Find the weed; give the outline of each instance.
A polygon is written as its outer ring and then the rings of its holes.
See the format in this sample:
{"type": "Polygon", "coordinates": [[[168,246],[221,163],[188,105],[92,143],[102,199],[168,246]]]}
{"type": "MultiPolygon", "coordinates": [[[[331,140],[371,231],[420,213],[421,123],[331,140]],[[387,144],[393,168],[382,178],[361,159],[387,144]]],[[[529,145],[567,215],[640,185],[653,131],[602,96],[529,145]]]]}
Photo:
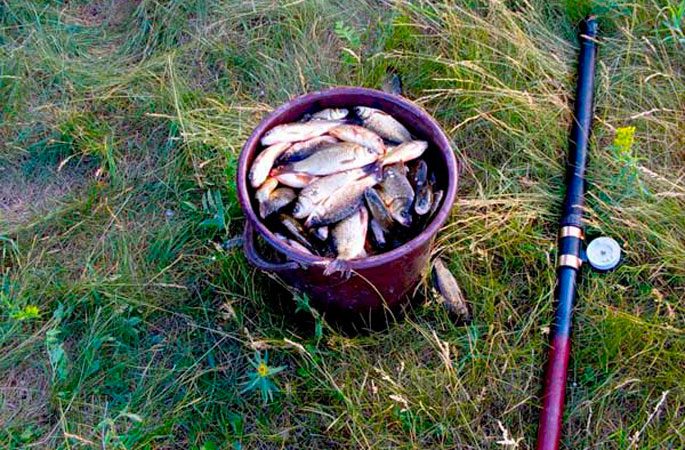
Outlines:
{"type": "Polygon", "coordinates": [[[254,369],[248,376],[241,393],[248,393],[254,391],[259,392],[265,405],[269,402],[273,400],[274,393],[279,391],[278,386],[272,381],[272,377],[285,369],[285,366],[273,367],[268,366],[268,352],[265,352],[263,357],[260,352],[256,352],[254,358],[250,362],[254,369]]]}
{"type": "Polygon", "coordinates": [[[607,275],[583,271],[576,307],[563,448],[684,448],[685,260],[685,97],[682,1],[400,1],[378,3],[374,1],[84,1],[59,2],[4,0],[0,14],[0,448],[206,448],[533,448],[555,281],[554,257],[574,91],[578,20],[592,11],[600,16],[595,120],[588,164],[587,232],[621,238],[625,257],[621,266],[607,275]],[[447,134],[462,165],[457,203],[435,243],[471,304],[474,318],[469,326],[457,325],[430,297],[418,302],[404,318],[383,331],[349,336],[330,326],[306,296],[284,289],[281,282],[250,267],[238,245],[244,223],[234,181],[240,149],[254,127],[272,109],[298,94],[337,85],[379,86],[389,68],[401,75],[406,95],[435,117],[447,134]]]}

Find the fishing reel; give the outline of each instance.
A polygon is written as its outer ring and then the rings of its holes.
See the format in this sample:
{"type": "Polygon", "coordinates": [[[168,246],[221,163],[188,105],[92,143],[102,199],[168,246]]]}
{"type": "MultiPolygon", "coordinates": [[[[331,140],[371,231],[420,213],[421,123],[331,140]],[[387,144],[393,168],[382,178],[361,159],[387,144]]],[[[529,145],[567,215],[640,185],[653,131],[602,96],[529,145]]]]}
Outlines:
{"type": "Polygon", "coordinates": [[[610,271],[617,267],[621,260],[622,253],[620,245],[615,239],[607,236],[601,236],[593,238],[584,248],[582,244],[586,238],[584,232],[580,227],[566,225],[561,228],[559,238],[572,237],[578,238],[577,242],[580,248],[576,247],[576,253],[578,257],[568,254],[562,254],[559,260],[559,266],[568,266],[577,268],[578,270],[583,263],[587,263],[595,270],[599,272],[605,272],[610,271]]]}
{"type": "Polygon", "coordinates": [[[618,242],[613,238],[606,236],[600,236],[591,240],[583,252],[581,252],[581,257],[584,261],[588,262],[591,267],[597,271],[604,272],[609,271],[617,267],[621,259],[621,248],[618,242]]]}

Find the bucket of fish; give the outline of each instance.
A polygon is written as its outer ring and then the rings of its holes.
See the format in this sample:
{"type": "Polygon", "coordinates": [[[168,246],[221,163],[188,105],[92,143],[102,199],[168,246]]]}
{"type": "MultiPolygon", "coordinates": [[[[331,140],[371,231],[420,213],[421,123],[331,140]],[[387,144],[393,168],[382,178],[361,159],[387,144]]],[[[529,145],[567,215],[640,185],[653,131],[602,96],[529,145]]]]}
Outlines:
{"type": "Polygon", "coordinates": [[[238,162],[237,187],[239,200],[246,217],[244,243],[247,260],[260,269],[277,275],[296,290],[306,293],[316,306],[327,311],[361,313],[398,306],[412,293],[428,266],[432,246],[438,231],[447,218],[455,198],[458,178],[457,162],[447,138],[435,120],[422,109],[403,97],[365,88],[346,87],[311,93],[294,99],[275,110],[258,125],[244,145],[238,162]],[[263,242],[262,247],[257,246],[257,235],[263,242]]]}

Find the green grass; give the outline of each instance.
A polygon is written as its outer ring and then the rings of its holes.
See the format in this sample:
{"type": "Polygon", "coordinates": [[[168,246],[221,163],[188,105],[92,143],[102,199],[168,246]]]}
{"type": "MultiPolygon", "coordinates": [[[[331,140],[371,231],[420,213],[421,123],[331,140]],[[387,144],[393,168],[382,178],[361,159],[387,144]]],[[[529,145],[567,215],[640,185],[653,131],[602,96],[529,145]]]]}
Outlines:
{"type": "Polygon", "coordinates": [[[642,449],[685,448],[685,78],[682,3],[651,0],[599,2],[328,2],[99,0],[75,2],[3,0],[0,11],[0,448],[481,448],[507,448],[505,434],[522,449],[534,444],[552,303],[556,233],[571,112],[577,43],[574,26],[589,11],[598,13],[602,31],[597,79],[595,128],[589,168],[588,233],[613,235],[624,243],[625,263],[609,275],[584,271],[576,310],[563,448],[642,449]],[[474,320],[469,326],[456,325],[430,298],[385,332],[352,337],[341,334],[267,276],[252,269],[238,249],[222,250],[221,243],[240,234],[244,225],[233,182],[237,154],[251,130],[268,111],[297,94],[342,84],[378,87],[391,66],[403,76],[406,93],[440,121],[465,165],[452,217],[439,236],[437,249],[447,258],[473,308],[474,320]],[[270,368],[283,367],[264,388],[274,397],[264,402],[259,388],[249,389],[257,363],[268,352],[270,368]],[[615,136],[624,127],[635,127],[633,144],[615,136]]]}

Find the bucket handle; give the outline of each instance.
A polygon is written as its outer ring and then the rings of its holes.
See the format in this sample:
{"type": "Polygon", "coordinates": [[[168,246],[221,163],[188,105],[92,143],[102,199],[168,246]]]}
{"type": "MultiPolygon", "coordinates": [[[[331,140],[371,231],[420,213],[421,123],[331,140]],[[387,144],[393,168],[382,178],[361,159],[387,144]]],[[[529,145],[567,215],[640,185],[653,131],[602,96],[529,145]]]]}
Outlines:
{"type": "Polygon", "coordinates": [[[251,223],[248,220],[245,225],[244,234],[244,252],[249,262],[258,268],[263,271],[268,271],[277,273],[291,270],[295,270],[299,268],[299,266],[296,262],[290,261],[283,263],[273,263],[265,260],[258,252],[256,248],[254,236],[254,229],[251,223]]]}

